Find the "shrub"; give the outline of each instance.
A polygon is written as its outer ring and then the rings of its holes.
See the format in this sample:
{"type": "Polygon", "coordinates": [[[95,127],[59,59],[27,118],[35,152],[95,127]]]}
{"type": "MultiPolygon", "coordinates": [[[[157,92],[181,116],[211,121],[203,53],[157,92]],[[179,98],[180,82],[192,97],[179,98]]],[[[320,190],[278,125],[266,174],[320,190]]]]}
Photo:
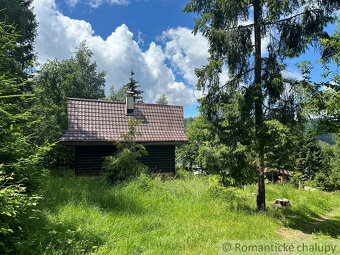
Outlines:
{"type": "Polygon", "coordinates": [[[119,152],[116,156],[112,156],[106,157],[105,161],[103,166],[106,171],[106,176],[107,180],[111,183],[121,182],[127,180],[129,180],[143,173],[147,172],[148,167],[137,160],[147,153],[143,146],[138,146],[138,149],[134,150],[129,150],[131,149],[126,148],[119,152]]]}
{"type": "Polygon", "coordinates": [[[147,172],[148,167],[138,161],[142,156],[147,155],[147,152],[144,146],[135,144],[135,137],[140,134],[137,132],[137,128],[140,123],[140,121],[135,118],[131,118],[129,121],[128,130],[129,130],[127,134],[122,134],[123,143],[115,142],[117,147],[119,151],[117,155],[113,156],[106,157],[104,162],[103,167],[106,172],[106,178],[108,182],[113,184],[119,182],[132,179],[143,173],[147,172]]]}
{"type": "Polygon", "coordinates": [[[0,128],[0,237],[0,254],[16,253],[25,240],[26,225],[35,215],[34,207],[38,198],[31,193],[37,190],[44,172],[40,166],[43,156],[49,151],[50,147],[46,142],[41,146],[33,145],[31,139],[31,128],[34,123],[38,124],[39,120],[32,118],[32,103],[35,96],[26,92],[30,91],[28,82],[16,72],[11,72],[8,68],[8,63],[18,66],[18,71],[25,73],[25,67],[20,65],[16,61],[12,53],[17,51],[19,34],[15,32],[15,27],[6,24],[0,20],[0,128]]]}
{"type": "Polygon", "coordinates": [[[291,183],[296,184],[294,185],[304,184],[307,179],[307,176],[304,174],[300,172],[294,172],[293,171],[292,176],[290,179],[291,183]]]}
{"type": "Polygon", "coordinates": [[[313,186],[316,187],[320,188],[323,190],[327,191],[331,191],[340,190],[340,172],[339,172],[336,168],[332,169],[328,177],[324,172],[318,172],[315,177],[315,178],[312,183],[313,183],[313,186]]]}
{"type": "Polygon", "coordinates": [[[39,197],[31,196],[26,193],[26,188],[20,184],[17,184],[12,176],[5,175],[3,172],[0,172],[0,253],[3,252],[4,254],[13,253],[18,250],[18,246],[20,242],[23,238],[22,228],[20,227],[25,218],[32,218],[36,212],[34,208],[39,197]]]}
{"type": "Polygon", "coordinates": [[[208,195],[212,197],[212,199],[220,199],[226,203],[227,203],[229,208],[232,210],[242,210],[249,209],[248,199],[244,194],[244,192],[240,189],[235,187],[229,186],[225,186],[225,183],[223,179],[220,175],[215,175],[209,178],[209,185],[206,191],[208,195]]]}
{"type": "Polygon", "coordinates": [[[186,170],[182,169],[180,169],[176,170],[175,178],[176,177],[178,179],[192,179],[194,176],[193,172],[191,171],[186,170]]]}

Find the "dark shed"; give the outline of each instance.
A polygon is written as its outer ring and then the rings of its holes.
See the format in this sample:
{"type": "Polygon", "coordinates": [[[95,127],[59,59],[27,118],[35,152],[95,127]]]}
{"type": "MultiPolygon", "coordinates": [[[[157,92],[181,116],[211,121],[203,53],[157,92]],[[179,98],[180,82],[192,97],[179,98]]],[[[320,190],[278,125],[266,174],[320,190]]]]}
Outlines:
{"type": "Polygon", "coordinates": [[[140,134],[136,139],[136,143],[143,144],[146,148],[149,154],[140,160],[149,167],[151,171],[158,172],[175,172],[175,146],[183,144],[187,142],[187,138],[184,132],[183,107],[179,106],[155,104],[137,103],[126,102],[118,102],[84,99],[68,98],[67,104],[68,116],[68,130],[60,139],[60,143],[69,146],[75,146],[75,170],[77,175],[98,175],[101,171],[103,162],[106,156],[112,155],[116,152],[116,148],[112,145],[112,140],[122,141],[120,134],[128,132],[128,122],[129,118],[134,117],[141,119],[142,123],[137,130],[140,134]]]}

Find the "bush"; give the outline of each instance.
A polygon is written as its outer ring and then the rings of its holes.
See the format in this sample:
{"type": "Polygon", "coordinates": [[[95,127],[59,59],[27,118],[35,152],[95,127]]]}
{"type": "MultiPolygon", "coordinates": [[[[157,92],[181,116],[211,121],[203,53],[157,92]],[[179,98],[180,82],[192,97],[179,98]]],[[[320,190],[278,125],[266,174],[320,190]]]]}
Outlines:
{"type": "Polygon", "coordinates": [[[141,121],[134,118],[130,118],[128,126],[128,133],[121,135],[123,143],[115,142],[119,151],[117,155],[113,156],[106,157],[104,162],[103,167],[106,173],[106,178],[108,182],[113,184],[119,182],[130,180],[135,177],[143,173],[147,172],[148,167],[138,161],[142,156],[147,155],[147,152],[144,146],[135,144],[135,137],[140,134],[137,132],[137,128],[141,121]]]}
{"type": "Polygon", "coordinates": [[[140,148],[136,150],[131,150],[126,148],[119,152],[116,156],[112,156],[106,157],[103,167],[106,171],[106,176],[107,180],[111,183],[121,182],[127,180],[129,180],[143,173],[147,172],[148,167],[137,160],[147,153],[143,146],[137,146],[140,148]]]}
{"type": "Polygon", "coordinates": [[[292,175],[291,179],[290,177],[290,182],[296,185],[302,184],[301,185],[305,184],[306,179],[307,181],[307,176],[304,174],[300,172],[293,172],[292,175]]]}
{"type": "Polygon", "coordinates": [[[340,190],[340,172],[335,168],[333,169],[332,169],[328,177],[324,172],[318,172],[315,177],[315,178],[312,182],[314,187],[317,187],[323,189],[321,190],[330,191],[340,190]]]}
{"type": "Polygon", "coordinates": [[[182,169],[177,169],[179,170],[176,170],[175,178],[180,179],[192,179],[194,176],[193,172],[191,171],[186,170],[182,169]]]}
{"type": "Polygon", "coordinates": [[[225,202],[228,203],[229,208],[232,210],[242,210],[249,209],[248,199],[244,194],[244,192],[240,189],[235,187],[229,186],[230,187],[226,186],[220,175],[215,175],[209,178],[209,185],[206,191],[209,196],[213,199],[220,199],[225,202]]]}
{"type": "Polygon", "coordinates": [[[23,238],[22,228],[20,227],[26,218],[32,218],[36,212],[34,208],[39,197],[31,196],[26,193],[26,188],[20,184],[17,184],[12,176],[8,176],[3,174],[3,172],[0,172],[0,253],[8,254],[9,253],[14,253],[18,250],[18,246],[23,238]]]}

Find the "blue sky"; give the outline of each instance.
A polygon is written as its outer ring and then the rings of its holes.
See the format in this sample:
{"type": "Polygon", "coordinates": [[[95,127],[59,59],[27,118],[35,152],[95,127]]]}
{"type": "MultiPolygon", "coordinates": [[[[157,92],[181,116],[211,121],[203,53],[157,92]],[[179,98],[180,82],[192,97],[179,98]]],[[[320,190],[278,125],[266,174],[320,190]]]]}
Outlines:
{"type": "MultiPolygon", "coordinates": [[[[90,49],[94,52],[94,59],[98,64],[98,69],[107,72],[106,92],[112,84],[117,88],[126,83],[131,69],[135,70],[135,78],[140,81],[144,94],[145,101],[153,102],[163,93],[167,95],[170,103],[184,105],[184,117],[196,116],[198,113],[196,99],[200,97],[201,93],[195,89],[196,78],[194,73],[194,69],[206,64],[208,55],[207,49],[208,45],[206,39],[201,35],[194,36],[191,32],[194,24],[194,15],[181,12],[188,0],[34,0],[33,4],[37,19],[39,23],[36,47],[39,62],[43,63],[52,58],[64,59],[71,56],[80,42],[85,40],[90,49]]],[[[298,73],[294,64],[303,60],[316,60],[320,57],[312,49],[296,60],[287,60],[289,76],[298,77],[298,73]]],[[[313,78],[319,80],[321,69],[317,66],[313,73],[313,78]]],[[[328,30],[333,30],[335,26],[330,26],[328,30]]]]}
{"type": "Polygon", "coordinates": [[[131,0],[130,4],[123,5],[103,4],[96,8],[90,8],[86,1],[80,2],[72,8],[65,0],[56,0],[57,3],[64,15],[77,19],[81,19],[90,22],[96,34],[105,37],[109,36],[112,32],[112,28],[119,26],[124,23],[128,26],[130,31],[135,35],[138,41],[138,33],[142,32],[142,38],[145,44],[140,46],[147,45],[161,35],[162,32],[170,28],[175,28],[179,26],[192,28],[194,24],[193,15],[181,12],[188,0],[131,0]]]}

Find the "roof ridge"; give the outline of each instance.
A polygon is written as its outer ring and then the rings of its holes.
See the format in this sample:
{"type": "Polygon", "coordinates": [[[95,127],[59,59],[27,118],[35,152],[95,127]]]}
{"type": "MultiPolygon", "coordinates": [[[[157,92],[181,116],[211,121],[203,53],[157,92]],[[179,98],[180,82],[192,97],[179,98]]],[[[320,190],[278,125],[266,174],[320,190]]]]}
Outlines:
{"type": "MultiPolygon", "coordinates": [[[[125,102],[119,101],[103,100],[97,99],[93,99],[77,98],[67,97],[67,100],[79,101],[94,102],[106,103],[119,104],[125,104],[125,102]]],[[[136,102],[137,104],[150,105],[164,107],[176,107],[183,108],[183,106],[181,105],[172,105],[164,104],[148,103],[136,102]]]]}

